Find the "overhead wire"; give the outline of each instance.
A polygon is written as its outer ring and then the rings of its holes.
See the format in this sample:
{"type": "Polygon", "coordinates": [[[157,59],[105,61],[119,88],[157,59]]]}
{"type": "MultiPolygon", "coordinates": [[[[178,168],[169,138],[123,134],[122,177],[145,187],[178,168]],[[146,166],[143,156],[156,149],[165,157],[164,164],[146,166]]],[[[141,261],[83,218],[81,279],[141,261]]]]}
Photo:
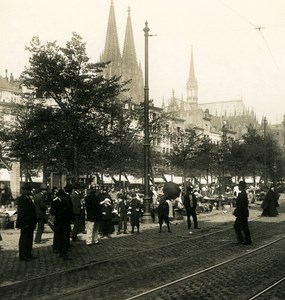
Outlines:
{"type": "Polygon", "coordinates": [[[269,46],[269,45],[266,40],[261,30],[262,29],[264,28],[259,29],[261,28],[256,28],[260,33],[263,40],[266,46],[273,61],[275,65],[282,77],[285,82],[285,78],[275,58],[273,55],[273,54],[270,47],[269,46]]]}
{"type": "Polygon", "coordinates": [[[273,61],[275,66],[279,72],[282,77],[282,78],[285,82],[285,78],[272,52],[270,47],[265,38],[262,32],[263,29],[265,29],[265,27],[261,27],[256,25],[246,18],[239,13],[231,7],[223,2],[224,1],[219,1],[219,2],[237,15],[242,19],[252,26],[253,28],[254,26],[254,30],[258,30],[261,35],[261,36],[266,47],[269,52],[270,55],[273,61]]]}

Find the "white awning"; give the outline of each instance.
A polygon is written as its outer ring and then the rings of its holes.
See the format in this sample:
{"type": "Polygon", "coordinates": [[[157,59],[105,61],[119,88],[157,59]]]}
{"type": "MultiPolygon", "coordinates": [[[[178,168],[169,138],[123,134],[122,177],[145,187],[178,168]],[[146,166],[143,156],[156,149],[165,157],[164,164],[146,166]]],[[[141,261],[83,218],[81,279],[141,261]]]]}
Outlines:
{"type": "Polygon", "coordinates": [[[155,183],[164,183],[165,181],[163,178],[159,177],[155,177],[154,180],[155,183]]]}
{"type": "Polygon", "coordinates": [[[107,174],[103,174],[103,184],[113,184],[114,182],[111,176],[107,174]]]}
{"type": "Polygon", "coordinates": [[[128,180],[129,183],[132,184],[143,184],[143,178],[141,177],[136,177],[132,175],[126,174],[126,176],[128,180]]]}
{"type": "Polygon", "coordinates": [[[164,173],[164,177],[167,182],[172,181],[172,179],[173,175],[165,174],[164,173]]]}
{"type": "Polygon", "coordinates": [[[178,176],[166,174],[164,176],[167,182],[171,182],[170,181],[178,184],[182,184],[183,182],[183,178],[182,176],[178,176]]]}
{"type": "Polygon", "coordinates": [[[173,176],[173,182],[178,184],[182,184],[183,182],[183,177],[181,176],[173,176]]]}
{"type": "Polygon", "coordinates": [[[113,179],[116,181],[126,182],[127,180],[125,176],[125,175],[122,174],[120,179],[120,175],[113,175],[113,179]]]}
{"type": "Polygon", "coordinates": [[[3,168],[1,168],[0,171],[0,181],[10,181],[10,173],[7,169],[3,168]]]}

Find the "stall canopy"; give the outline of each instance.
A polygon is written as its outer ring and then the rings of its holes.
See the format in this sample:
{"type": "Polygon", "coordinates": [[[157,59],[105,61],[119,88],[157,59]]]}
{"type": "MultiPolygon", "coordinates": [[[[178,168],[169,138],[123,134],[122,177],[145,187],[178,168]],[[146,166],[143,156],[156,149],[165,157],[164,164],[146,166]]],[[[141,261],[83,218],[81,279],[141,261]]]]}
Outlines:
{"type": "Polygon", "coordinates": [[[10,181],[10,173],[7,169],[3,168],[0,168],[0,181],[10,181]]]}
{"type": "Polygon", "coordinates": [[[163,183],[166,181],[162,178],[160,177],[156,177],[152,180],[154,180],[154,183],[163,183]]]}
{"type": "MultiPolygon", "coordinates": [[[[103,174],[103,182],[105,184],[113,184],[114,183],[113,179],[110,175],[106,174],[103,174]]],[[[102,177],[100,178],[101,180],[102,178],[102,177]]]]}
{"type": "Polygon", "coordinates": [[[113,175],[113,179],[116,181],[126,182],[127,181],[127,177],[126,179],[125,175],[122,174],[120,179],[120,175],[113,175]]]}
{"type": "Polygon", "coordinates": [[[126,176],[128,180],[129,183],[132,184],[143,184],[143,178],[141,177],[136,177],[132,175],[128,174],[126,174],[126,176]]]}
{"type": "Polygon", "coordinates": [[[183,178],[182,176],[178,176],[166,174],[164,176],[166,181],[169,182],[173,182],[178,184],[182,184],[183,182],[183,178]]]}

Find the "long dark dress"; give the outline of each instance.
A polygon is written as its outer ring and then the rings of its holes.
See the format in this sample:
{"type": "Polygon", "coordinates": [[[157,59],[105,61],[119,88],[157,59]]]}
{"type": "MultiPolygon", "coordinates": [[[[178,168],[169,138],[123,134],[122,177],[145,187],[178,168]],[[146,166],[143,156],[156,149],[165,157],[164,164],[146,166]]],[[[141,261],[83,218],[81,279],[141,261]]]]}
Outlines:
{"type": "Polygon", "coordinates": [[[103,205],[101,208],[102,218],[100,228],[100,232],[101,232],[103,236],[108,236],[111,234],[115,232],[114,226],[112,222],[112,209],[111,205],[103,205]]]}
{"type": "Polygon", "coordinates": [[[50,213],[55,216],[54,225],[54,234],[53,249],[56,253],[58,251],[61,257],[65,257],[69,246],[69,240],[71,229],[70,223],[72,218],[72,203],[68,194],[61,190],[60,190],[57,198],[55,198],[51,204],[51,208],[50,213]]]}
{"type": "Polygon", "coordinates": [[[261,205],[262,210],[263,208],[262,216],[266,216],[273,217],[278,215],[278,212],[276,207],[278,207],[278,200],[279,196],[278,193],[270,189],[267,193],[261,205]]]}

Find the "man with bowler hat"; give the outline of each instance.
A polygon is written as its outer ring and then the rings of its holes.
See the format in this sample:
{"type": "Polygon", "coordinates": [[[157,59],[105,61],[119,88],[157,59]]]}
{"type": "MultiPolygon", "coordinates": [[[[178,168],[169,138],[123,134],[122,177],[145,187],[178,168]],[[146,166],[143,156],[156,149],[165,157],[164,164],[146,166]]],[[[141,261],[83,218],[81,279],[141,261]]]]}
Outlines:
{"type": "Polygon", "coordinates": [[[21,189],[21,196],[18,197],[17,202],[17,216],[16,227],[21,230],[20,234],[19,245],[19,259],[22,261],[29,261],[35,258],[32,254],[33,234],[36,227],[37,220],[36,216],[35,207],[31,197],[30,198],[32,187],[29,183],[24,183],[21,189]]]}
{"type": "Polygon", "coordinates": [[[198,224],[196,211],[197,203],[197,199],[194,193],[193,194],[193,190],[192,186],[187,186],[186,188],[186,192],[183,198],[183,203],[186,210],[187,216],[187,226],[189,230],[191,227],[191,223],[190,216],[192,216],[194,225],[194,229],[199,229],[198,224]]]}
{"type": "Polygon", "coordinates": [[[240,181],[238,185],[240,192],[237,197],[236,202],[236,208],[233,213],[233,214],[236,218],[234,225],[234,228],[237,236],[238,242],[239,243],[241,243],[245,245],[251,245],[252,241],[249,229],[248,222],[249,213],[248,206],[248,199],[246,191],[246,182],[244,181],[240,181]]]}
{"type": "Polygon", "coordinates": [[[37,229],[34,242],[37,244],[40,244],[42,240],[42,235],[44,231],[44,226],[46,222],[46,209],[47,211],[46,202],[47,192],[47,188],[46,184],[42,183],[40,186],[39,190],[34,196],[34,203],[36,211],[37,223],[37,229]]]}

